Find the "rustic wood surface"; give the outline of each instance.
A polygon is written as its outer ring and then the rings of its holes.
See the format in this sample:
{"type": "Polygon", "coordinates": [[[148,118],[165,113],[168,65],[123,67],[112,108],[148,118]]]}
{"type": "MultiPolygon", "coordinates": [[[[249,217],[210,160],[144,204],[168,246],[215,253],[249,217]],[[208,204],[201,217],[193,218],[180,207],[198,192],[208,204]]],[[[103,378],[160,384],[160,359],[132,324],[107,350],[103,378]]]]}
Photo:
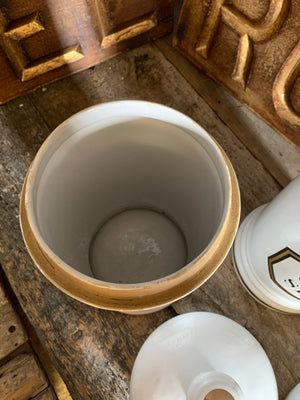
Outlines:
{"type": "Polygon", "coordinates": [[[0,280],[0,360],[4,359],[7,356],[25,343],[27,342],[28,338],[27,334],[22,324],[18,315],[14,310],[10,302],[7,297],[2,284],[0,280]]]}
{"type": "Polygon", "coordinates": [[[177,28],[174,43],[179,50],[197,65],[225,87],[292,143],[300,150],[300,90],[299,79],[300,51],[299,33],[300,13],[300,4],[298,0],[259,1],[235,0],[229,3],[223,0],[184,0],[182,11],[177,28]]]}
{"type": "Polygon", "coordinates": [[[207,310],[228,316],[245,326],[260,342],[267,352],[275,372],[279,388],[280,400],[284,399],[288,392],[300,378],[300,318],[271,311],[258,304],[246,293],[237,280],[229,257],[212,278],[193,294],[165,310],[145,316],[133,316],[100,310],[84,305],[62,293],[46,280],[34,266],[24,247],[18,223],[18,205],[21,188],[28,167],[40,145],[54,128],[69,116],[90,105],[107,101],[123,99],[140,99],[158,102],[179,110],[196,120],[216,138],[231,159],[239,180],[242,198],[242,217],[261,204],[270,201],[282,188],[267,171],[265,166],[252,155],[231,130],[218,116],[181,74],[165,57],[156,45],[146,45],[120,55],[93,68],[62,80],[12,101],[0,108],[0,183],[1,187],[0,230],[0,259],[4,270],[23,309],[56,367],[62,376],[74,400],[96,399],[128,399],[130,374],[137,353],[147,336],[164,321],[179,313],[196,310],[207,310]]]}
{"type": "Polygon", "coordinates": [[[165,56],[179,71],[205,101],[217,114],[222,120],[245,145],[250,151],[268,170],[271,175],[283,186],[285,186],[300,173],[300,152],[291,144],[287,141],[237,99],[228,92],[190,62],[172,46],[172,39],[170,36],[165,38],[157,40],[155,43],[165,56]]]}
{"type": "Polygon", "coordinates": [[[1,268],[0,273],[0,398],[4,400],[27,400],[31,398],[43,400],[57,400],[54,390],[49,384],[48,378],[52,375],[50,380],[59,396],[58,400],[71,400],[70,396],[67,391],[61,378],[47,357],[44,357],[44,351],[36,336],[35,332],[22,312],[13,292],[1,268]],[[35,354],[32,348],[33,343],[35,352],[35,354]],[[46,371],[47,377],[45,375],[44,371],[46,371]]]}
{"type": "Polygon", "coordinates": [[[47,379],[38,364],[33,354],[22,354],[17,356],[2,366],[0,368],[0,392],[2,400],[26,400],[35,396],[45,389],[48,385],[47,379]]]}
{"type": "Polygon", "coordinates": [[[57,398],[52,388],[48,387],[50,388],[47,388],[39,394],[32,399],[33,400],[57,400],[57,398]]]}
{"type": "Polygon", "coordinates": [[[0,104],[18,96],[44,84],[58,79],[62,77],[87,68],[113,56],[118,53],[137,46],[171,32],[173,20],[173,0],[140,0],[137,8],[135,0],[128,0],[124,2],[116,0],[0,0],[0,104]]]}

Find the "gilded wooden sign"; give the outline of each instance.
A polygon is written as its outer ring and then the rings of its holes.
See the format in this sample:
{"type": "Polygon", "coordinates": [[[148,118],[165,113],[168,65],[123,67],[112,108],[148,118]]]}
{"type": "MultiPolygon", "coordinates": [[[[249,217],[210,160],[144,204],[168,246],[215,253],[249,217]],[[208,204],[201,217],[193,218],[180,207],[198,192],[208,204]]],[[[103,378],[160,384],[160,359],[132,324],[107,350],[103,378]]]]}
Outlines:
{"type": "Polygon", "coordinates": [[[70,62],[75,61],[83,57],[83,54],[79,45],[77,44],[62,50],[56,54],[51,54],[47,57],[41,58],[31,62],[29,57],[22,47],[22,41],[46,29],[44,24],[41,21],[37,12],[19,19],[9,22],[2,11],[0,9],[0,29],[2,34],[0,43],[17,76],[18,76],[21,82],[26,81],[50,71],[70,62]]]}
{"type": "Polygon", "coordinates": [[[300,2],[296,0],[267,0],[250,2],[246,0],[234,0],[230,2],[226,0],[185,0],[182,9],[174,41],[175,46],[202,69],[227,88],[238,98],[261,116],[266,121],[300,149],[300,78],[300,12],[300,2]]]}
{"type": "Polygon", "coordinates": [[[129,48],[134,47],[170,32],[172,28],[172,0],[140,0],[138,8],[135,0],[122,1],[118,0],[0,0],[0,104],[41,85],[80,70],[87,68],[129,48]]]}

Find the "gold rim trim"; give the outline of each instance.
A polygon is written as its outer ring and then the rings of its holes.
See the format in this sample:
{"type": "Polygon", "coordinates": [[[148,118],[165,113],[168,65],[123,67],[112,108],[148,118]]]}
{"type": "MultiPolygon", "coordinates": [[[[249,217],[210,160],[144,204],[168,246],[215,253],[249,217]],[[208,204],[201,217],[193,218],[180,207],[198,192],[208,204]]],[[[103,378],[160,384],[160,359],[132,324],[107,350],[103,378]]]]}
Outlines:
{"type": "Polygon", "coordinates": [[[291,293],[286,289],[279,283],[278,282],[275,276],[274,269],[274,264],[284,260],[288,258],[292,258],[297,261],[300,262],[300,255],[295,252],[288,247],[286,247],[275,254],[273,255],[268,257],[268,259],[269,273],[272,280],[278,287],[286,293],[299,301],[299,297],[296,296],[291,293]]]}
{"type": "Polygon", "coordinates": [[[190,265],[164,279],[147,284],[133,285],[127,285],[122,287],[110,286],[106,283],[88,281],[73,274],[59,265],[38,243],[31,228],[25,203],[25,193],[28,189],[27,185],[28,173],[22,189],[20,204],[20,220],[23,237],[30,256],[46,278],[65,293],[80,301],[99,308],[116,311],[131,312],[145,311],[165,306],[187,295],[204,283],[218,268],[230,250],[238,228],[240,213],[240,194],[237,179],[231,163],[222,148],[218,145],[229,173],[229,201],[227,213],[217,237],[213,244],[207,249],[201,257],[190,265]]]}
{"type": "Polygon", "coordinates": [[[273,311],[284,314],[289,315],[299,315],[299,313],[297,312],[283,310],[270,305],[265,302],[258,297],[249,287],[246,283],[241,274],[238,268],[235,255],[234,246],[232,249],[232,254],[233,262],[236,273],[242,284],[251,297],[259,303],[264,306],[273,311]]]}

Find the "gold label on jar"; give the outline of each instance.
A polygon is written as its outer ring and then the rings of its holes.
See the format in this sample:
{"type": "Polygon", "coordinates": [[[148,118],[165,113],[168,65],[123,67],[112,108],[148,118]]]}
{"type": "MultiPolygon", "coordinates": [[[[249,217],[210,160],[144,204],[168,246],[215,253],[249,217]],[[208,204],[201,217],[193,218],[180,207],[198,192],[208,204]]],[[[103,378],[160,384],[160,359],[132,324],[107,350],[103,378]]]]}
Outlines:
{"type": "Polygon", "coordinates": [[[269,272],[272,280],[278,287],[288,294],[300,300],[300,255],[295,252],[287,247],[272,255],[268,257],[269,272]]]}

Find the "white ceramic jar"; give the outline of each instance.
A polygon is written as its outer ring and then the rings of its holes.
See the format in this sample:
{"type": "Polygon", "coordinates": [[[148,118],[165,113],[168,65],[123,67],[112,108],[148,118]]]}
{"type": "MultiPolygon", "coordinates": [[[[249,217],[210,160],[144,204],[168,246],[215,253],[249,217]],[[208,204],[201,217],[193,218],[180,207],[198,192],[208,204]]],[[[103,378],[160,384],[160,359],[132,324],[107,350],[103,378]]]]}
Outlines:
{"type": "Polygon", "coordinates": [[[36,264],[49,280],[65,292],[79,300],[100,308],[135,313],[144,313],[157,310],[186,295],[198,287],[214,273],[230,249],[238,226],[240,207],[239,189],[233,169],[227,157],[215,141],[197,124],[182,113],[161,105],[139,101],[121,101],[94,106],[75,115],[60,125],[43,144],[30,167],[23,189],[20,208],[21,224],[24,240],[31,255],[36,264]]]}
{"type": "Polygon", "coordinates": [[[298,176],[268,204],[261,206],[248,215],[239,228],[233,248],[233,260],[236,271],[242,283],[251,295],[263,304],[280,311],[291,313],[300,313],[300,176],[298,176]]]}

